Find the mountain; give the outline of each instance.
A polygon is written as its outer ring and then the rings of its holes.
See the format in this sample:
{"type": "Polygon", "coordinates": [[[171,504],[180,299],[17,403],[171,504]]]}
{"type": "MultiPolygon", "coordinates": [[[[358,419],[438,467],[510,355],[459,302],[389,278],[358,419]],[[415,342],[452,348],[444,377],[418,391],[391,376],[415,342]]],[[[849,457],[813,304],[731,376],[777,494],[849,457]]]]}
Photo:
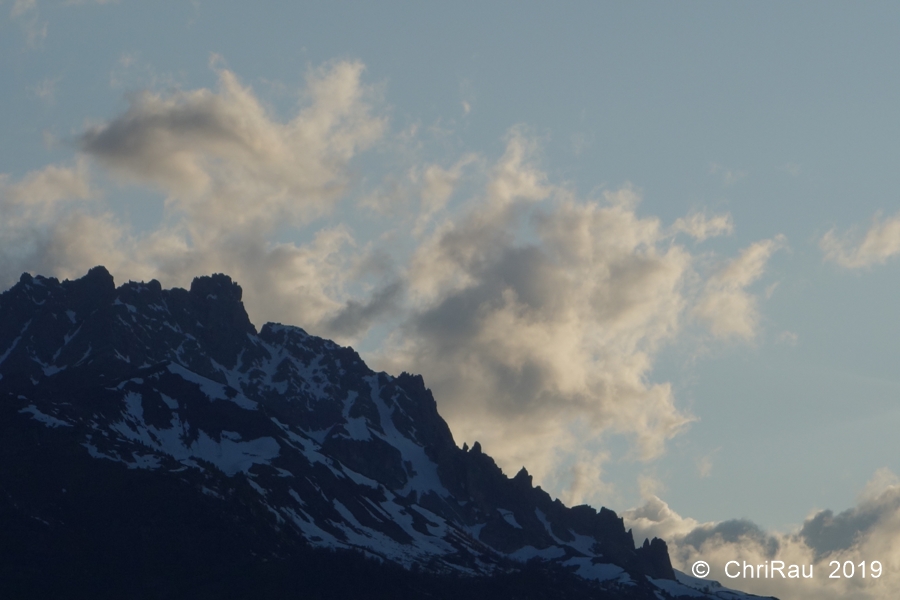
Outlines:
{"type": "Polygon", "coordinates": [[[510,479],[479,446],[458,448],[421,376],[404,373],[396,377],[370,370],[355,351],[291,326],[269,323],[257,331],[241,304],[242,289],[224,274],[196,278],[189,289],[165,289],[156,281],[118,286],[104,267],[94,267],[82,279],[64,281],[26,274],[0,297],[0,528],[0,597],[181,598],[226,597],[377,598],[750,598],[673,571],[664,540],[645,540],[639,547],[613,510],[565,506],[534,484],[525,467],[510,479]]]}

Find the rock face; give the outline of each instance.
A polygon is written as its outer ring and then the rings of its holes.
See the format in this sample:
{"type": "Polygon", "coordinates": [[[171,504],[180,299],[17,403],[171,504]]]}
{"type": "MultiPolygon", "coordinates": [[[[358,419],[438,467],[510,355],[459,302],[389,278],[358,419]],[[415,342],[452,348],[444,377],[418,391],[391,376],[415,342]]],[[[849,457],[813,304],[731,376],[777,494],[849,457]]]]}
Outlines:
{"type": "MultiPolygon", "coordinates": [[[[419,597],[480,593],[464,581],[517,581],[543,569],[535,582],[509,597],[536,597],[541,585],[567,590],[568,597],[663,598],[685,593],[714,598],[677,582],[663,540],[647,540],[639,548],[614,511],[583,506],[568,508],[535,485],[525,468],[509,479],[476,442],[472,449],[457,447],[421,375],[373,373],[354,351],[290,326],[268,323],[257,333],[241,303],[241,288],[226,275],[196,278],[189,289],[163,290],[157,281],[116,286],[106,268],[96,267],[80,280],[64,281],[26,274],[0,297],[0,525],[9,534],[0,558],[0,597],[71,588],[71,583],[119,582],[113,597],[198,597],[217,588],[206,580],[233,582],[214,593],[238,592],[241,583],[282,581],[279,593],[304,581],[310,590],[331,570],[365,573],[386,585],[386,597],[396,597],[419,585],[419,597]],[[382,562],[380,567],[343,553],[351,549],[382,562]],[[297,567],[297,557],[324,566],[316,570],[297,567]]],[[[504,598],[503,586],[488,594],[504,598]]]]}

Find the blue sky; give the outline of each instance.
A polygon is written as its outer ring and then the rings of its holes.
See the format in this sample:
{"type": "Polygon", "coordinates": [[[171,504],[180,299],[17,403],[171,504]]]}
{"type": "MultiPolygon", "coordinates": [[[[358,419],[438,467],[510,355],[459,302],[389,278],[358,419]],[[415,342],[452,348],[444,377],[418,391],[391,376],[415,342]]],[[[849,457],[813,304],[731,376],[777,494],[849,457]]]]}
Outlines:
{"type": "MultiPolygon", "coordinates": [[[[900,139],[899,7],[888,3],[511,3],[65,2],[8,0],[0,5],[0,281],[5,288],[23,271],[72,278],[104,263],[118,280],[157,278],[166,286],[188,285],[193,276],[224,270],[242,284],[252,320],[289,322],[356,347],[374,367],[422,372],[460,444],[478,439],[511,475],[523,462],[545,488],[567,501],[606,505],[628,516],[637,531],[667,535],[676,561],[754,551],[770,538],[803,557],[819,548],[810,524],[831,508],[833,524],[866,522],[840,552],[867,559],[900,558],[900,544],[879,543],[900,513],[898,334],[900,139]]],[[[843,593],[835,585],[814,594],[843,593]]]]}

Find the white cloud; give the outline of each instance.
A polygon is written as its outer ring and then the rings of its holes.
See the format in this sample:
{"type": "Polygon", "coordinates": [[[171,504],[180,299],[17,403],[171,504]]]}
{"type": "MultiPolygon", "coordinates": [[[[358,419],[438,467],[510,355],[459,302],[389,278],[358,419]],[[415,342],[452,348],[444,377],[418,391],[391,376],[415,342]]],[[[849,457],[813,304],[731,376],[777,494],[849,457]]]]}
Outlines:
{"type": "Polygon", "coordinates": [[[90,186],[87,160],[78,160],[74,167],[66,167],[51,165],[39,170],[28,173],[22,180],[14,184],[6,184],[7,177],[0,179],[0,202],[7,206],[34,207],[52,205],[62,200],[71,199],[89,199],[93,194],[90,186]]]}
{"type": "Polygon", "coordinates": [[[648,458],[659,455],[666,440],[679,432],[692,418],[676,408],[670,385],[647,383],[656,349],[675,334],[686,300],[681,290],[692,265],[687,250],[672,243],[658,219],[637,216],[638,195],[631,187],[607,193],[602,202],[577,202],[549,183],[533,162],[533,145],[515,132],[480,196],[460,219],[445,222],[415,253],[408,273],[415,311],[395,338],[384,365],[422,372],[439,399],[441,410],[459,439],[478,440],[508,470],[525,463],[539,480],[552,476],[570,458],[569,496],[580,500],[589,497],[583,482],[595,481],[592,492],[602,488],[600,466],[579,459],[580,444],[610,430],[634,436],[638,456],[648,458]]]}
{"type": "Polygon", "coordinates": [[[855,242],[850,234],[837,234],[833,228],[823,236],[818,244],[825,255],[825,259],[836,263],[845,268],[858,268],[869,267],[876,264],[884,264],[887,260],[900,253],[900,212],[892,217],[882,219],[879,213],[872,218],[872,224],[861,241],[855,242]]]}
{"type": "Polygon", "coordinates": [[[443,210],[454,193],[466,167],[478,161],[478,156],[474,154],[466,154],[447,170],[436,164],[429,165],[423,169],[421,173],[414,173],[413,180],[419,184],[420,207],[413,231],[413,235],[417,237],[423,234],[432,222],[435,216],[443,210]]]}
{"type": "MultiPolygon", "coordinates": [[[[348,199],[354,158],[384,139],[388,121],[377,112],[378,94],[362,82],[362,64],[338,61],[309,73],[297,113],[287,120],[274,117],[255,93],[227,69],[218,69],[219,88],[138,93],[122,114],[89,128],[79,137],[81,156],[72,166],[51,166],[1,186],[5,224],[0,226],[1,279],[9,284],[24,270],[62,277],[77,277],[96,264],[105,264],[119,280],[159,278],[165,286],[186,286],[195,275],[226,271],[245,288],[244,301],[254,322],[282,321],[353,344],[374,327],[394,332],[374,361],[392,372],[422,372],[459,441],[481,441],[508,471],[526,464],[540,482],[572,502],[590,501],[615,491],[602,480],[606,460],[600,440],[611,432],[633,440],[633,458],[652,459],[693,419],[678,405],[669,384],[651,379],[658,350],[675,339],[691,315],[710,320],[714,331],[742,335],[756,327],[757,305],[745,288],[760,277],[780,238],[756,243],[703,285],[694,257],[672,234],[683,231],[698,239],[731,231],[731,216],[689,215],[670,226],[638,213],[640,193],[628,185],[592,200],[577,199],[570,190],[551,183],[538,164],[539,145],[520,127],[510,130],[504,153],[493,162],[469,152],[441,163],[422,159],[418,149],[383,179],[398,185],[379,206],[404,205],[407,215],[368,223],[365,242],[340,218],[322,223],[338,203],[359,208],[372,198],[367,189],[348,199]],[[101,169],[129,185],[152,187],[165,196],[164,216],[157,228],[139,233],[113,215],[107,198],[89,184],[90,169],[101,169]],[[459,198],[462,182],[482,184],[471,197],[459,198]],[[286,232],[302,234],[303,242],[274,242],[286,232]]],[[[412,129],[389,143],[417,145],[412,129]]]]}
{"type": "Polygon", "coordinates": [[[703,241],[708,238],[731,234],[733,231],[733,224],[731,214],[717,215],[709,217],[702,213],[696,213],[687,217],[683,217],[676,220],[672,227],[672,231],[676,233],[685,233],[699,241],[703,241]]]}
{"type": "Polygon", "coordinates": [[[699,477],[703,478],[707,478],[711,475],[713,466],[713,453],[700,457],[697,462],[697,468],[699,477]]]}
{"type": "Polygon", "coordinates": [[[67,208],[60,205],[93,198],[96,192],[91,188],[87,160],[77,160],[74,166],[50,165],[42,169],[28,173],[18,182],[10,183],[8,175],[0,175],[0,234],[2,241],[0,251],[13,251],[21,254],[21,249],[10,241],[14,238],[18,239],[32,231],[43,229],[62,212],[67,212],[67,208]]]}
{"type": "Polygon", "coordinates": [[[790,533],[767,532],[747,520],[733,520],[716,523],[699,523],[693,519],[681,517],[656,496],[649,497],[641,507],[623,512],[627,527],[632,527],[638,543],[645,537],[662,537],[667,541],[674,567],[688,573],[695,560],[706,560],[711,566],[711,578],[725,585],[753,593],[802,600],[838,599],[885,600],[897,598],[900,591],[900,488],[897,477],[887,469],[880,469],[867,486],[857,505],[838,514],[828,510],[817,511],[808,517],[801,527],[790,533]],[[724,573],[725,564],[732,560],[760,565],[777,559],[787,564],[812,565],[814,575],[812,579],[783,579],[778,575],[768,578],[728,578],[724,573]],[[834,568],[830,561],[852,561],[857,573],[854,578],[829,579],[834,568]],[[860,576],[859,562],[865,561],[869,570],[876,559],[884,569],[880,578],[872,578],[870,569],[865,578],[860,576]]]}
{"type": "Polygon", "coordinates": [[[602,497],[610,498],[615,492],[615,487],[602,480],[604,462],[609,462],[610,456],[609,452],[590,453],[585,451],[581,451],[565,472],[561,482],[557,482],[563,489],[560,499],[565,505],[572,506],[583,504],[593,498],[602,497]]]}
{"type": "Polygon", "coordinates": [[[638,476],[637,481],[641,498],[649,498],[654,496],[658,496],[661,492],[665,490],[665,485],[654,475],[643,473],[638,476]]]}
{"type": "Polygon", "coordinates": [[[756,335],[759,321],[758,300],[746,288],[760,278],[764,273],[766,264],[773,253],[785,245],[786,241],[782,235],[772,239],[756,242],[742,251],[740,255],[708,279],[703,293],[693,312],[694,316],[707,324],[714,335],[720,338],[736,337],[751,340],[756,335]]]}
{"type": "Polygon", "coordinates": [[[287,124],[273,120],[249,88],[243,87],[233,73],[220,69],[219,92],[203,89],[164,96],[146,91],[132,97],[128,111],[111,122],[90,128],[81,137],[81,149],[123,177],[157,186],[170,196],[169,204],[189,217],[192,238],[205,238],[240,229],[267,232],[279,225],[300,225],[328,211],[347,183],[346,163],[360,150],[370,146],[383,134],[385,120],[372,116],[365,89],[360,83],[361,63],[337,63],[329,69],[316,71],[307,78],[308,104],[287,124]]]}
{"type": "Polygon", "coordinates": [[[294,118],[284,123],[271,116],[250,89],[241,84],[231,71],[219,70],[219,90],[200,89],[162,94],[147,92],[132,96],[128,110],[111,121],[88,128],[80,138],[82,154],[75,167],[50,166],[14,182],[3,180],[2,255],[16,259],[4,261],[3,280],[11,283],[23,269],[63,277],[77,277],[95,264],[105,264],[118,278],[161,279],[165,285],[187,285],[196,274],[227,271],[248,289],[244,302],[256,320],[269,319],[324,327],[333,322],[349,331],[353,302],[366,306],[354,321],[360,323],[386,309],[394,297],[377,288],[370,300],[351,297],[346,290],[349,274],[369,250],[358,247],[349,228],[340,225],[322,228],[305,244],[271,242],[277,228],[297,228],[330,211],[350,180],[349,161],[361,150],[369,147],[381,137],[387,121],[373,112],[373,91],[361,84],[362,64],[340,61],[309,73],[303,103],[294,118]],[[165,215],[161,227],[140,236],[108,213],[103,203],[87,202],[97,196],[88,183],[89,159],[126,182],[152,186],[166,194],[165,215]],[[344,311],[345,319],[334,321],[344,311]]]}

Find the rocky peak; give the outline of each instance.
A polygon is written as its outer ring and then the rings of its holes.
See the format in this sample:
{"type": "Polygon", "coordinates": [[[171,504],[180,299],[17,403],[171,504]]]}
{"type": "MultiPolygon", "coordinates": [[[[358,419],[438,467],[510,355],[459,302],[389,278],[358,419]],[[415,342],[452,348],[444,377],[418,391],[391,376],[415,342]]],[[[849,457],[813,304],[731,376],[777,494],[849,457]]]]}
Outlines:
{"type": "MultiPolygon", "coordinates": [[[[570,573],[621,598],[659,598],[649,579],[675,579],[664,541],[653,539],[636,549],[632,535],[613,511],[585,506],[567,507],[536,486],[525,467],[510,479],[476,441],[471,448],[458,448],[422,376],[404,373],[396,377],[372,371],[355,351],[291,326],[267,322],[258,333],[243,308],[241,287],[224,274],[196,278],[189,289],[163,289],[158,282],[130,282],[116,288],[107,270],[97,266],[81,279],[65,282],[26,274],[0,298],[0,402],[0,452],[5,452],[2,440],[26,437],[46,451],[48,464],[78,464],[53,475],[29,469],[8,474],[0,464],[0,489],[68,489],[66,502],[92,506],[97,497],[91,482],[103,482],[110,489],[178,489],[179,502],[228,513],[226,520],[274,542],[275,546],[253,545],[256,560],[270,561],[303,547],[359,550],[388,563],[467,575],[507,573],[533,559],[570,573]]],[[[42,522],[64,522],[60,498],[52,497],[34,516],[42,522]]],[[[165,498],[153,504],[152,519],[170,519],[165,498]]],[[[102,517],[90,526],[105,527],[102,517]]]]}
{"type": "Polygon", "coordinates": [[[242,288],[228,276],[223,274],[208,276],[195,278],[192,282],[189,293],[191,304],[197,317],[198,337],[209,349],[212,358],[227,368],[235,368],[237,357],[248,335],[256,335],[256,329],[250,321],[242,302],[242,288]]]}

